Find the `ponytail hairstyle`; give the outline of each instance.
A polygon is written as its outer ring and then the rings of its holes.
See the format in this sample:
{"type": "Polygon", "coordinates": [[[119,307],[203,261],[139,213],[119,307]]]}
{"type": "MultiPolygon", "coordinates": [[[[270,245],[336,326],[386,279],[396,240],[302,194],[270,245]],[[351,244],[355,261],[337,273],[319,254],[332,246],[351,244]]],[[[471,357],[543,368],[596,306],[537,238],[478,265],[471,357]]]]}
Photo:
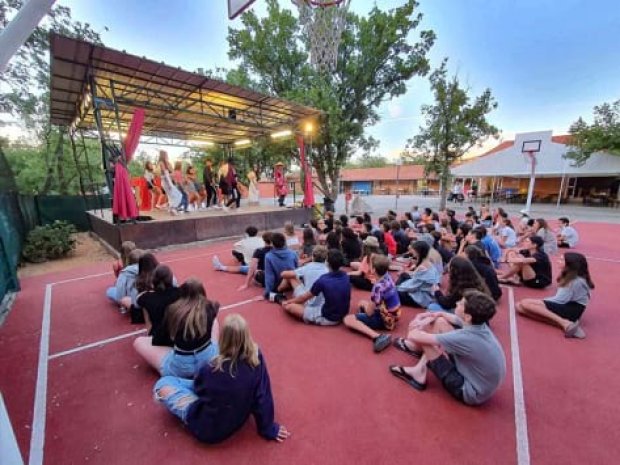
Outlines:
{"type": "Polygon", "coordinates": [[[425,260],[426,260],[430,251],[430,247],[428,243],[424,241],[419,240],[411,243],[409,248],[416,252],[417,256],[416,267],[417,267],[425,260]]]}
{"type": "Polygon", "coordinates": [[[595,287],[590,275],[587,261],[584,255],[576,252],[568,252],[564,254],[565,265],[557,280],[558,284],[562,287],[567,286],[570,282],[578,277],[580,277],[584,279],[590,289],[594,289],[595,287]]]}
{"type": "Polygon", "coordinates": [[[477,271],[470,260],[467,258],[459,256],[455,256],[450,262],[449,267],[449,294],[454,295],[463,296],[466,290],[476,290],[484,293],[490,296],[490,292],[486,284],[477,271]]]}
{"type": "Polygon", "coordinates": [[[219,303],[211,301],[207,299],[205,290],[201,282],[194,278],[190,278],[181,285],[180,290],[180,296],[178,300],[169,306],[166,313],[167,317],[167,325],[171,338],[174,338],[181,333],[184,339],[198,339],[204,337],[211,329],[219,311],[219,303]]]}
{"type": "Polygon", "coordinates": [[[161,264],[154,269],[152,280],[152,284],[153,290],[157,290],[162,291],[173,287],[173,280],[174,282],[173,274],[170,268],[167,265],[161,264]]]}
{"type": "Polygon", "coordinates": [[[153,274],[159,263],[156,257],[151,253],[145,253],[140,258],[138,262],[138,275],[136,279],[135,285],[138,292],[144,292],[152,289],[153,274]]]}

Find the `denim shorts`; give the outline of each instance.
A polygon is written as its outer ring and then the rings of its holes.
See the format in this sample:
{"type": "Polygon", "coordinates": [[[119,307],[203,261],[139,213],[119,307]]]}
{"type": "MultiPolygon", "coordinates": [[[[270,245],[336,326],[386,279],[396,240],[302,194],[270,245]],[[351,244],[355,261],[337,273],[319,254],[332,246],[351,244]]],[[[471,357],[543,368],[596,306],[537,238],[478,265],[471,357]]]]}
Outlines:
{"type": "Polygon", "coordinates": [[[191,379],[202,365],[209,362],[219,354],[219,348],[217,343],[211,342],[208,346],[199,352],[192,354],[179,354],[172,350],[164,357],[160,371],[163,376],[172,376],[191,379]]]}
{"type": "Polygon", "coordinates": [[[187,424],[187,413],[191,404],[198,399],[193,390],[194,381],[190,379],[187,379],[170,376],[164,376],[157,381],[154,387],[154,396],[156,400],[163,403],[169,411],[180,419],[183,423],[187,424]],[[164,387],[172,388],[176,391],[164,399],[159,392],[164,387]]]}
{"type": "Polygon", "coordinates": [[[383,320],[379,311],[375,310],[372,315],[368,315],[364,312],[360,312],[355,315],[357,320],[361,322],[365,325],[374,330],[386,330],[383,320]]]}

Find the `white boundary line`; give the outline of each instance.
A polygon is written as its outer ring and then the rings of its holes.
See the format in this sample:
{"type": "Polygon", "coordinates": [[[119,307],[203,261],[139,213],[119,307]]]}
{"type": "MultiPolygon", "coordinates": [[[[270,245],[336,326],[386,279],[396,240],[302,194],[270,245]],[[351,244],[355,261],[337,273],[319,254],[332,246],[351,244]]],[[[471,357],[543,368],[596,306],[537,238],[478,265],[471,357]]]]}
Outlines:
{"type": "MultiPolygon", "coordinates": [[[[63,280],[46,284],[43,311],[41,330],[40,345],[35,393],[32,427],[28,465],[43,465],[44,446],[45,442],[46,412],[48,377],[49,349],[50,335],[52,290],[53,286],[109,275],[111,272],[105,272],[63,280]]],[[[170,259],[162,262],[167,263],[204,257],[217,254],[229,249],[230,245],[225,249],[219,249],[208,253],[170,259]]],[[[221,308],[224,309],[233,308],[251,302],[260,300],[261,296],[221,308]]],[[[89,346],[95,347],[108,342],[100,341],[89,346]]],[[[68,354],[59,353],[52,356],[55,358],[68,354]]],[[[79,347],[80,351],[88,346],[79,347]]]]}
{"type": "Polygon", "coordinates": [[[525,405],[522,374],[519,349],[514,294],[514,290],[509,286],[509,308],[510,330],[512,365],[514,398],[515,418],[517,457],[517,465],[530,465],[530,454],[525,405]]]}
{"type": "Polygon", "coordinates": [[[32,426],[32,432],[28,465],[42,465],[45,439],[47,388],[49,343],[50,335],[51,309],[52,290],[53,284],[47,284],[45,291],[39,355],[32,426]]]}
{"type": "Polygon", "coordinates": [[[75,353],[92,348],[98,348],[113,342],[124,339],[141,334],[146,332],[146,329],[141,329],[133,332],[123,334],[113,337],[80,346],[53,354],[48,357],[48,360],[52,360],[61,357],[75,353]]]}
{"type": "Polygon", "coordinates": [[[615,259],[603,258],[597,257],[587,256],[585,257],[589,260],[594,260],[606,262],[615,263],[620,263],[620,259],[615,259]]]}
{"type": "MultiPolygon", "coordinates": [[[[146,329],[142,329],[127,333],[87,344],[53,354],[48,357],[48,360],[51,360],[69,355],[93,348],[101,347],[110,343],[114,342],[142,334],[146,332],[146,329]]],[[[263,300],[262,296],[255,296],[254,298],[221,307],[220,311],[230,309],[245,305],[249,303],[256,302],[263,300]]]]}

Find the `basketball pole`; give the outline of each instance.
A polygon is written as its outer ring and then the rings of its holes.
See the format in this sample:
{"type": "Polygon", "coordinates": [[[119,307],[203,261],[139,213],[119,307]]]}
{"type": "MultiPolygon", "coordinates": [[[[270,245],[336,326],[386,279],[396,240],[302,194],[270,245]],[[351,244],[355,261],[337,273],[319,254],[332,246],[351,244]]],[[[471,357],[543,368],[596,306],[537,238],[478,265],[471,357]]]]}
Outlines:
{"type": "Polygon", "coordinates": [[[528,151],[531,166],[530,179],[526,204],[524,211],[529,214],[530,212],[531,204],[534,190],[535,180],[535,173],[536,161],[534,157],[534,151],[528,151]]]}

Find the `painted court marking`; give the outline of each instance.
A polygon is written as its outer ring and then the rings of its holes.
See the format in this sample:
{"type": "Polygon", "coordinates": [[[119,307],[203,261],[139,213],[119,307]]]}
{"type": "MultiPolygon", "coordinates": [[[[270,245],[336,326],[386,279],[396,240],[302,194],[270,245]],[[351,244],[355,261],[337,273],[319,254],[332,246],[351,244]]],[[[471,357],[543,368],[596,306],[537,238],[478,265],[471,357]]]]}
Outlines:
{"type": "MultiPolygon", "coordinates": [[[[52,288],[56,285],[70,283],[105,276],[112,273],[105,272],[63,280],[46,284],[42,318],[41,333],[33,414],[32,427],[28,465],[43,465],[43,459],[45,439],[46,407],[47,399],[49,351],[51,316],[52,288]]],[[[51,356],[55,358],[99,346],[122,339],[135,335],[130,333],[112,338],[65,351],[51,356]]],[[[204,257],[217,254],[229,249],[217,250],[209,253],[170,259],[162,262],[167,263],[204,257]]],[[[223,307],[222,310],[233,308],[263,299],[261,295],[250,299],[223,307]]]]}
{"type": "Polygon", "coordinates": [[[530,455],[526,413],[525,406],[522,375],[519,348],[514,295],[514,290],[508,286],[509,296],[509,310],[511,349],[511,353],[513,380],[515,419],[517,454],[517,465],[530,465],[530,455]]]}

